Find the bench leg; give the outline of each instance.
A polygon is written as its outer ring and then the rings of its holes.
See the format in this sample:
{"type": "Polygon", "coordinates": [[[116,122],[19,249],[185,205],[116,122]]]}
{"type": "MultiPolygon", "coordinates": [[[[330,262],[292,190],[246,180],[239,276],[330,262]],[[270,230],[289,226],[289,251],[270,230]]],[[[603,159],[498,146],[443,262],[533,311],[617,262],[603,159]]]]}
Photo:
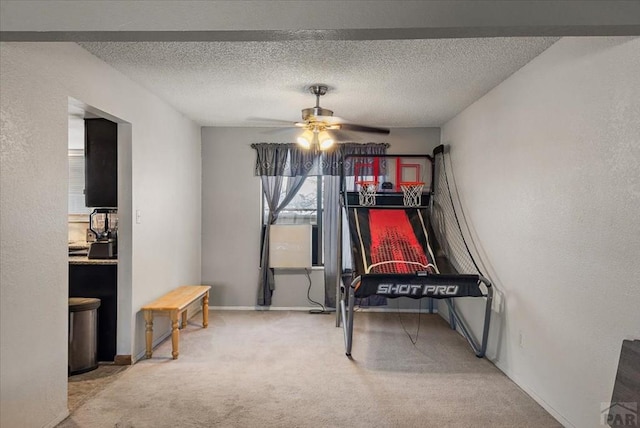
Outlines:
{"type": "Polygon", "coordinates": [[[179,354],[179,330],[178,315],[178,311],[171,311],[171,316],[172,334],[171,332],[172,340],[172,355],[173,359],[177,359],[179,354]]]}
{"type": "Polygon", "coordinates": [[[146,358],[151,358],[152,354],[153,330],[153,311],[144,311],[144,315],[146,327],[146,358]]]}
{"type": "Polygon", "coordinates": [[[207,328],[208,324],[208,318],[209,312],[208,314],[209,298],[209,291],[207,291],[203,297],[202,303],[203,321],[203,328],[207,328]]]}
{"type": "Polygon", "coordinates": [[[186,309],[182,312],[182,316],[181,327],[183,330],[187,325],[187,310],[186,309]]]}

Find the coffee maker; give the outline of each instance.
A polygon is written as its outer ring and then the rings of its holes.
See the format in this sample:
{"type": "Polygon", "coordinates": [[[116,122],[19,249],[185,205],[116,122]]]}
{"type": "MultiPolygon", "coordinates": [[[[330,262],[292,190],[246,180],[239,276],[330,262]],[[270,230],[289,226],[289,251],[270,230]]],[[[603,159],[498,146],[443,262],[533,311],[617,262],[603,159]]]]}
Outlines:
{"type": "Polygon", "coordinates": [[[110,259],[117,258],[117,232],[118,224],[117,209],[111,208],[95,208],[91,214],[89,228],[96,235],[96,240],[91,243],[88,254],[88,259],[110,259]]]}

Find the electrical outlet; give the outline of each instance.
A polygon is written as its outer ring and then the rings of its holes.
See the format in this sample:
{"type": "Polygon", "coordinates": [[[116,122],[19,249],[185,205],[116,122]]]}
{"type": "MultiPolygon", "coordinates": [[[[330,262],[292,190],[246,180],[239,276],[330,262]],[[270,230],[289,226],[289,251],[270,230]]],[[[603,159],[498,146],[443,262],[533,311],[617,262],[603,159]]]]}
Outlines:
{"type": "Polygon", "coordinates": [[[141,222],[141,210],[136,210],[136,224],[140,224],[141,222]]]}
{"type": "Polygon", "coordinates": [[[518,338],[518,345],[520,348],[524,348],[524,336],[522,331],[519,331],[518,338]]]}
{"type": "Polygon", "coordinates": [[[86,229],[86,242],[93,242],[96,240],[96,236],[94,232],[89,229],[86,229]]]}

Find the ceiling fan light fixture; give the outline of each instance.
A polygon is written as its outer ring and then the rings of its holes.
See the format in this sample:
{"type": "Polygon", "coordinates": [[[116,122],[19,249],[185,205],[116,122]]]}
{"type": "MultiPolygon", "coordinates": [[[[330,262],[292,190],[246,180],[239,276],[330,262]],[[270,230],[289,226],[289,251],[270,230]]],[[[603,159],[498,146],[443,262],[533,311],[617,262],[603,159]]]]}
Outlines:
{"type": "Polygon", "coordinates": [[[318,133],[318,138],[320,150],[326,150],[333,146],[334,142],[334,140],[327,131],[322,131],[318,133]]]}
{"type": "Polygon", "coordinates": [[[297,143],[301,146],[306,149],[310,148],[314,138],[314,133],[309,130],[305,130],[301,135],[297,137],[297,143]]]}
{"type": "Polygon", "coordinates": [[[324,84],[314,84],[307,88],[316,98],[316,106],[302,110],[302,121],[292,123],[297,127],[302,128],[301,134],[296,139],[297,144],[303,148],[315,150],[326,150],[332,147],[335,143],[334,137],[327,131],[335,130],[383,134],[388,135],[390,130],[386,128],[381,128],[356,124],[346,122],[338,117],[333,116],[333,111],[319,106],[320,97],[326,94],[328,90],[328,86],[324,84]]]}

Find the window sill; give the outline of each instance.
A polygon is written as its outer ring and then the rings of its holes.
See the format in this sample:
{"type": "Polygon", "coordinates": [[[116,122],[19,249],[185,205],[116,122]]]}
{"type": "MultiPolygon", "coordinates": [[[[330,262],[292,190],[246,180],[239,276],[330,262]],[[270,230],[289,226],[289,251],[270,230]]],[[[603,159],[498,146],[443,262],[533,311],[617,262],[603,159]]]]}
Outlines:
{"type": "Polygon", "coordinates": [[[89,214],[68,214],[68,223],[88,223],[89,221],[89,214]]]}

